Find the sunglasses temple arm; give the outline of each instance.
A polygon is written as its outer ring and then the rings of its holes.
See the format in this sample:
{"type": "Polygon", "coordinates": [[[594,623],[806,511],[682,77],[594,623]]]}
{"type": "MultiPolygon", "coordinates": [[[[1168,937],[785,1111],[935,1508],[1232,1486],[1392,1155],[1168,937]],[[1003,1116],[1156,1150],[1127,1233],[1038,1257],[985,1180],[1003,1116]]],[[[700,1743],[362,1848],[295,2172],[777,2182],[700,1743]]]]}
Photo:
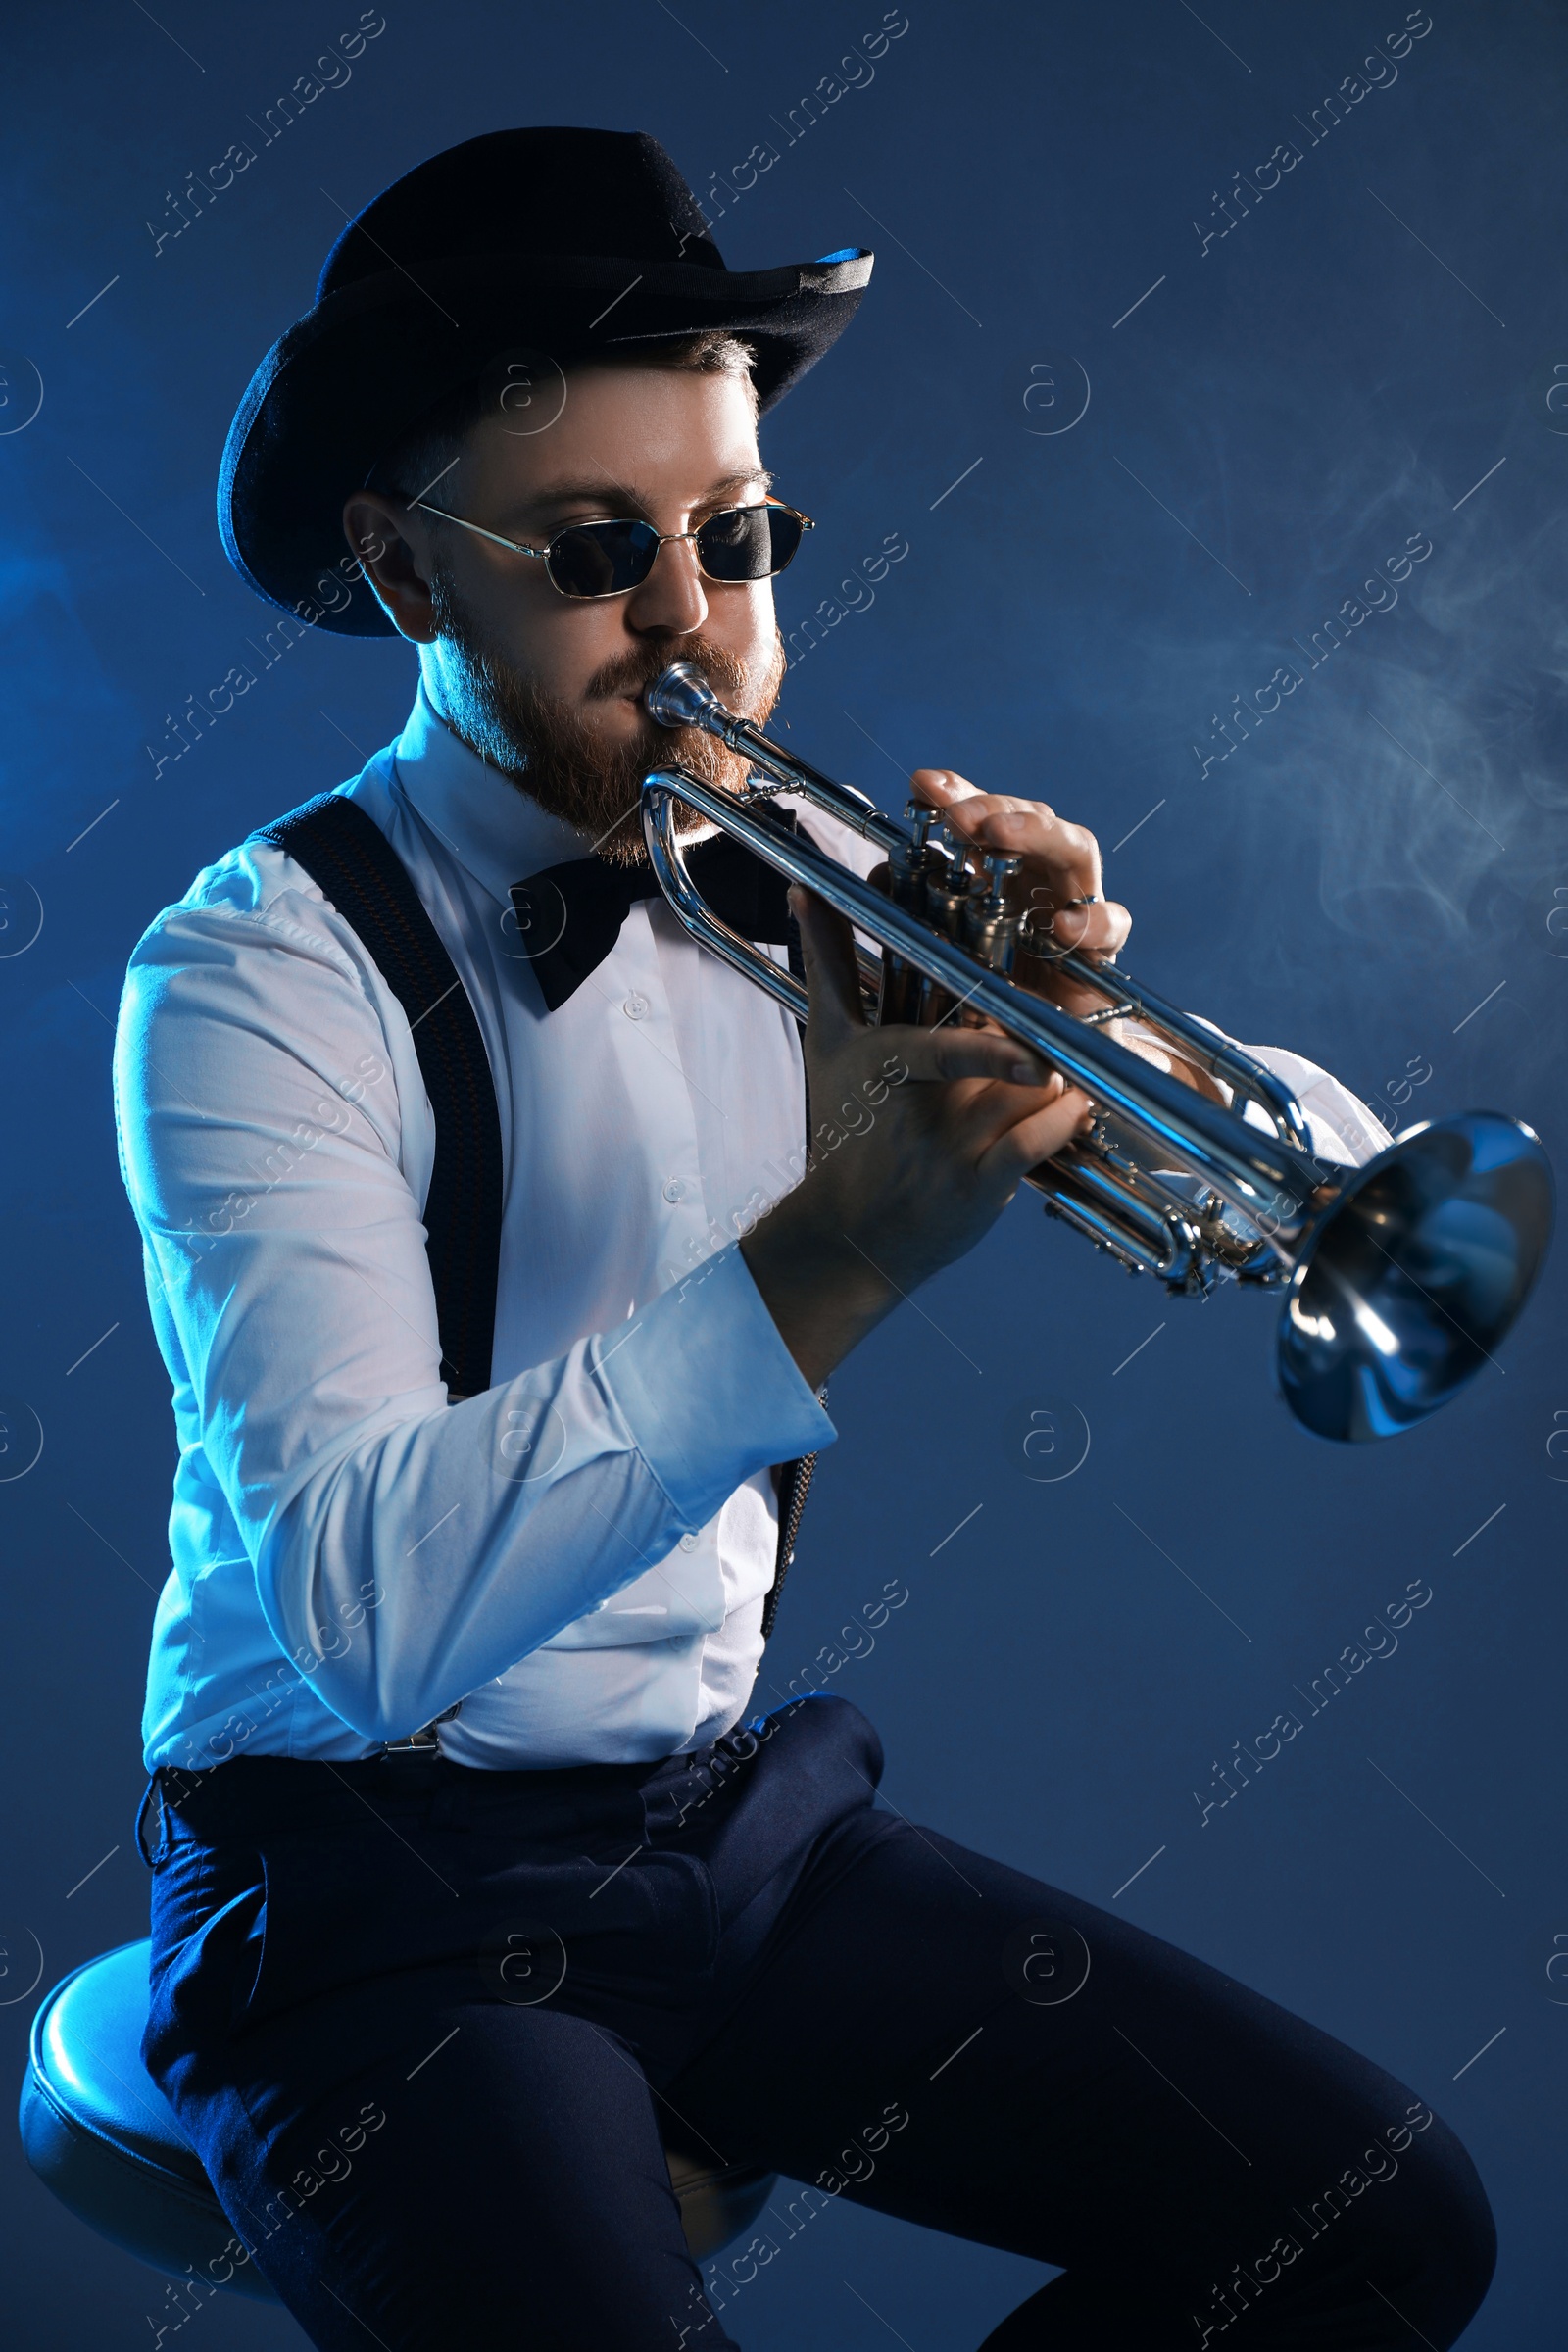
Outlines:
{"type": "Polygon", "coordinates": [[[429,502],[421,500],[413,502],[425,511],[451,522],[509,550],[541,560],[547,557],[549,552],[508,539],[496,533],[433,506],[429,502]]]}

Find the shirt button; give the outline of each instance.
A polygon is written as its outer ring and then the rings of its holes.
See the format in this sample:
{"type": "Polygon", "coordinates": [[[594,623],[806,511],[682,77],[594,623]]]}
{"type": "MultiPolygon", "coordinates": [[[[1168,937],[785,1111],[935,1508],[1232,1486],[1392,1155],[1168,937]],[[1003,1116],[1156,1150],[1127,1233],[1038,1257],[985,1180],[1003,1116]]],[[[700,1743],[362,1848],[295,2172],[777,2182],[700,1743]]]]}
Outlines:
{"type": "Polygon", "coordinates": [[[681,1180],[671,1179],[664,1183],[662,1189],[664,1200],[672,1204],[680,1202],[685,1198],[685,1187],[681,1180]]]}
{"type": "Polygon", "coordinates": [[[637,1021],[643,1019],[650,1009],[650,1001],[639,992],[635,990],[624,999],[623,1010],[627,1017],[637,1021]]]}
{"type": "Polygon", "coordinates": [[[689,1553],[696,1548],[699,1539],[696,1533],[689,1531],[680,1536],[680,1548],[689,1553]]]}

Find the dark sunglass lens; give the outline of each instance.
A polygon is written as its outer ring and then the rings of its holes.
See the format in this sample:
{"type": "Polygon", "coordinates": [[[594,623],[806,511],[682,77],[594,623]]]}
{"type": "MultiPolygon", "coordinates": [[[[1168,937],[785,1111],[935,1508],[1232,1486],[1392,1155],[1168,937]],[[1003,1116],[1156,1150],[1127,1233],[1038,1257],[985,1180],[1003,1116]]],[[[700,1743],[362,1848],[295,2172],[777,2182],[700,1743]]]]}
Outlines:
{"type": "Polygon", "coordinates": [[[757,581],[773,575],[785,568],[799,547],[802,527],[797,515],[782,508],[760,507],[728,510],[710,518],[699,530],[697,542],[704,569],[715,580],[730,582],[757,581]]]}
{"type": "Polygon", "coordinates": [[[550,543],[549,562],[550,576],[562,594],[590,599],[624,592],[646,580],[658,549],[658,535],[647,522],[630,520],[588,523],[565,528],[550,543]]]}

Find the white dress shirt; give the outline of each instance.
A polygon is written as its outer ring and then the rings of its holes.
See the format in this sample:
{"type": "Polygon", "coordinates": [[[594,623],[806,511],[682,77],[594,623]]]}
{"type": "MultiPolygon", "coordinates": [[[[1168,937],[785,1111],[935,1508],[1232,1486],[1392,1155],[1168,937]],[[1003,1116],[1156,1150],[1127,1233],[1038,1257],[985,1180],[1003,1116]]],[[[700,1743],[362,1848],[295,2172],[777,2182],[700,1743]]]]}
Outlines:
{"type": "MultiPolygon", "coordinates": [[[[496,1083],[505,1167],[492,1387],[448,1404],[421,1219],[436,1137],[409,1018],[352,931],[289,856],[254,839],[206,870],[137,944],[116,1041],[116,1098],[123,1175],[141,1232],[153,1322],[172,1380],[179,1448],[170,1534],[173,1566],[156,1610],[144,1729],[146,1765],[207,1768],[242,1751],[343,1760],[368,1755],[463,1702],[438,1733],[447,1757],[489,1769],[651,1759],[710,1741],[742,1718],[755,1680],[777,1537],[769,1465],[827,1446],[835,1434],[758,1295],[734,1238],[797,1180],[803,1164],[803,1070],[795,1025],[771,1000],[694,945],[661,899],[635,903],[609,956],[559,1010],[547,1013],[511,912],[509,885],[590,846],[463,746],[419,695],[404,734],[344,789],[396,848],[471,1001],[496,1083]]],[[[1298,1088],[1324,1157],[1359,1161],[1378,1146],[1368,1113],[1334,1080],[1294,1054],[1261,1056],[1298,1088]]],[[[864,847],[814,809],[800,812],[824,846],[866,870],[864,847]]]]}

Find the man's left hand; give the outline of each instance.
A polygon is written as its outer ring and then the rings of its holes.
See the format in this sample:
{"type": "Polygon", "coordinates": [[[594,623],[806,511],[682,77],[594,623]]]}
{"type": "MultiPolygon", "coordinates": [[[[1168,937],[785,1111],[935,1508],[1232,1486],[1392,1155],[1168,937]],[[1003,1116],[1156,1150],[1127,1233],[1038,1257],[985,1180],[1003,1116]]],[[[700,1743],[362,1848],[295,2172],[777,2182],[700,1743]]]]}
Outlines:
{"type": "MultiPolygon", "coordinates": [[[[1021,910],[1036,910],[1036,926],[1046,916],[1056,947],[1109,959],[1122,947],[1130,931],[1131,917],[1124,906],[1103,900],[1101,852],[1094,834],[1063,819],[1045,804],[1016,796],[983,793],[956,772],[938,767],[914,770],[910,781],[915,798],[936,808],[978,855],[990,851],[1017,857],[1023,861],[1009,889],[1009,902],[1021,910]]],[[[1071,1011],[1088,1010],[1104,1000],[1078,989],[1053,989],[1052,994],[1071,1011]]]]}
{"type": "MultiPolygon", "coordinates": [[[[993,850],[1023,860],[1009,887],[1009,903],[1020,911],[1036,910],[1036,927],[1046,919],[1056,946],[1109,963],[1128,937],[1132,919],[1125,906],[1102,898],[1102,857],[1094,834],[1061,818],[1044,803],[1013,796],[983,793],[955,771],[924,767],[911,773],[914,797],[937,808],[977,854],[993,850]]],[[[1207,1074],[1138,1026],[1117,1020],[1108,1025],[1109,1034],[1133,1052],[1218,1102],[1227,1101],[1207,1074]]],[[[1043,992],[1063,1008],[1079,1015],[1104,1007],[1103,996],[1055,976],[1043,992]]]]}

